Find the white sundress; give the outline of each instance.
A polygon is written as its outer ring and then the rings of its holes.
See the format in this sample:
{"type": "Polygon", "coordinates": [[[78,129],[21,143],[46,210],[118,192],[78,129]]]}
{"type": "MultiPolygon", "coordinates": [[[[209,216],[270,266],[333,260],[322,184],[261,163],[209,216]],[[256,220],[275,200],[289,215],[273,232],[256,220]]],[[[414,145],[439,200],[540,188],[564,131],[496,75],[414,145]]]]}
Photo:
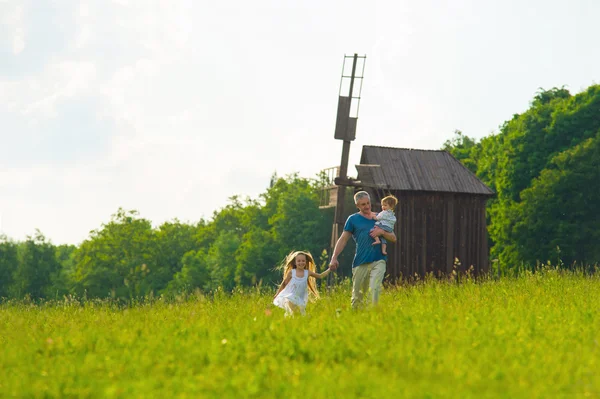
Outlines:
{"type": "Polygon", "coordinates": [[[288,285],[274,298],[273,304],[288,311],[286,307],[286,300],[298,306],[303,314],[304,314],[308,299],[308,292],[307,281],[309,272],[305,268],[303,277],[297,277],[296,275],[297,269],[292,269],[292,277],[288,285]]]}

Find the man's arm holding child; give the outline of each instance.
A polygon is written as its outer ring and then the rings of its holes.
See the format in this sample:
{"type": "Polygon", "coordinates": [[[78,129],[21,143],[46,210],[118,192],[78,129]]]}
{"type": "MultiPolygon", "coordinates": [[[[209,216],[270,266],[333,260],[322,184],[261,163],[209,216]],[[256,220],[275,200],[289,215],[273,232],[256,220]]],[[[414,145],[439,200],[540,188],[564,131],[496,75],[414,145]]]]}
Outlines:
{"type": "Polygon", "coordinates": [[[382,234],[379,235],[382,236],[389,242],[395,243],[397,240],[395,233],[391,232],[387,232],[384,230],[380,229],[382,233],[382,234]]]}
{"type": "Polygon", "coordinates": [[[377,226],[375,226],[371,232],[368,234],[373,238],[377,237],[381,237],[381,236],[391,243],[395,243],[397,240],[396,236],[394,232],[388,232],[384,230],[377,226]]]}

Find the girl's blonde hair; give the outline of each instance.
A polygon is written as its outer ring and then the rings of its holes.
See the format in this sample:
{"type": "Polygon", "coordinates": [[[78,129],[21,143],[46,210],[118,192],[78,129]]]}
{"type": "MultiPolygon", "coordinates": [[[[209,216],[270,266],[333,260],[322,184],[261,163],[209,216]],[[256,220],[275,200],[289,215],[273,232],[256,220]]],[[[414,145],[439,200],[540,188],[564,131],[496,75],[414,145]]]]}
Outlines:
{"type": "MultiPolygon", "coordinates": [[[[288,254],[281,265],[281,267],[283,270],[283,276],[284,280],[287,275],[291,270],[296,268],[295,260],[298,255],[303,255],[306,257],[307,265],[305,269],[316,273],[316,265],[314,259],[311,254],[307,251],[293,251],[289,254],[288,254]]],[[[319,294],[316,286],[316,282],[314,277],[308,277],[308,287],[309,291],[315,298],[319,298],[319,294]]]]}

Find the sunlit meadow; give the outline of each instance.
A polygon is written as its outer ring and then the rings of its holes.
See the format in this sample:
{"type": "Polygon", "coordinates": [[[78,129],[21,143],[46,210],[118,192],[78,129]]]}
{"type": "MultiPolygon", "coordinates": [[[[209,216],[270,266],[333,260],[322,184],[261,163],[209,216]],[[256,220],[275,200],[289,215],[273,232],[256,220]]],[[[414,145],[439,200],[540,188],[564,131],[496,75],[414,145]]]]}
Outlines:
{"type": "Polygon", "coordinates": [[[431,280],[386,289],[377,308],[352,312],[349,306],[350,290],[347,282],[328,292],[322,289],[322,299],[309,304],[307,317],[284,318],[282,310],[271,306],[272,290],[214,294],[210,297],[194,296],[177,300],[152,299],[126,306],[108,301],[63,300],[39,304],[7,301],[0,306],[0,397],[63,398],[75,397],[106,398],[351,398],[449,397],[462,398],[501,397],[513,398],[600,397],[600,277],[548,269],[514,278],[454,283],[431,280]]]}

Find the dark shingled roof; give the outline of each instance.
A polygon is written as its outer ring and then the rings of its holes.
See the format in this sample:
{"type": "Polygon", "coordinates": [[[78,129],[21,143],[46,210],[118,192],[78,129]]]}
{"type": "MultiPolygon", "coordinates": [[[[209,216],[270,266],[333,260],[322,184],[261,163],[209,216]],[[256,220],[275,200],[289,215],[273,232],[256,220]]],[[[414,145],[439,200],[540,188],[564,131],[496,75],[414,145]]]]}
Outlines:
{"type": "Polygon", "coordinates": [[[356,165],[358,172],[358,179],[366,186],[385,188],[390,190],[448,192],[493,196],[494,192],[481,181],[468,169],[448,152],[441,150],[421,150],[371,146],[363,146],[361,158],[361,165],[356,165]]]}

